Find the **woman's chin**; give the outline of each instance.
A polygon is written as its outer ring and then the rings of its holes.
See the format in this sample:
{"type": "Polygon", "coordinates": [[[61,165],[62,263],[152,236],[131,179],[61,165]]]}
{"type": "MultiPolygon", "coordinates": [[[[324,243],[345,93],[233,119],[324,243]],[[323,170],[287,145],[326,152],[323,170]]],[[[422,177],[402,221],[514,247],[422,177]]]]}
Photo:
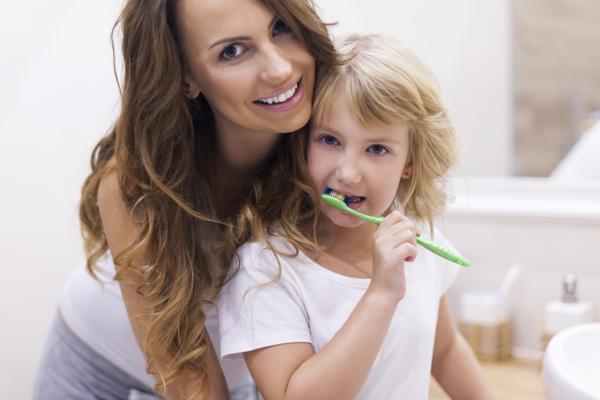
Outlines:
{"type": "Polygon", "coordinates": [[[299,130],[305,126],[309,121],[311,114],[311,107],[305,107],[297,111],[297,113],[284,121],[283,120],[284,127],[283,125],[280,131],[282,133],[293,133],[299,130]]]}

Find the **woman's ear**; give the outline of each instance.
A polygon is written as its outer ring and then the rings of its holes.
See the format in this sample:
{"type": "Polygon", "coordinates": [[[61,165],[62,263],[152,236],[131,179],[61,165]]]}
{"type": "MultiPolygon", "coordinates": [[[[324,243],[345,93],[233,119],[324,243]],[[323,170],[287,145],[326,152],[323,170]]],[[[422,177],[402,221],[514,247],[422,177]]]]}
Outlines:
{"type": "Polygon", "coordinates": [[[190,82],[186,80],[186,82],[184,86],[186,97],[192,100],[197,98],[200,94],[201,93],[199,89],[196,85],[190,84],[190,82]]]}
{"type": "Polygon", "coordinates": [[[196,99],[201,93],[201,89],[200,87],[192,77],[186,75],[185,80],[184,87],[186,96],[190,99],[196,99]]]}

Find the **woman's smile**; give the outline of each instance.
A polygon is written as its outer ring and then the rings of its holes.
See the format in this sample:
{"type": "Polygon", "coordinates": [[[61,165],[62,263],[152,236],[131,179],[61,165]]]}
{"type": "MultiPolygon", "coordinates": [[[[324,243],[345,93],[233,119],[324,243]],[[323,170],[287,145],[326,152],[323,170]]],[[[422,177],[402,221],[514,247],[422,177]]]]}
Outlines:
{"type": "Polygon", "coordinates": [[[292,109],[299,104],[303,97],[304,92],[301,78],[291,86],[277,91],[253,102],[262,109],[272,112],[284,112],[292,109]]]}

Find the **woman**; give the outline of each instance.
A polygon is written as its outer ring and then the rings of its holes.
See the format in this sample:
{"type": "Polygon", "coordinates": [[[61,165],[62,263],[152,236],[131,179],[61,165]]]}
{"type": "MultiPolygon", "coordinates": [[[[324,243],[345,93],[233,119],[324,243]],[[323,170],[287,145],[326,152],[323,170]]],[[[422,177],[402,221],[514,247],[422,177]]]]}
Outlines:
{"type": "MultiPolygon", "coordinates": [[[[143,382],[152,382],[141,368],[144,361],[134,346],[126,316],[145,358],[146,369],[155,377],[155,391],[169,399],[197,397],[228,398],[228,390],[208,330],[215,324],[211,309],[238,243],[245,238],[231,223],[245,215],[238,210],[249,202],[259,203],[271,176],[287,166],[296,135],[280,135],[300,130],[309,120],[314,82],[336,63],[336,55],[325,26],[318,18],[309,0],[177,0],[128,0],[118,21],[123,31],[124,76],[121,113],[112,131],[97,145],[92,158],[92,172],[83,186],[80,214],[88,258],[87,269],[105,282],[105,290],[80,273],[73,276],[63,294],[59,314],[50,336],[38,376],[34,395],[35,399],[139,398],[140,393],[151,392],[143,382]],[[116,264],[119,291],[112,280],[116,264]]],[[[228,378],[232,390],[243,389],[243,373],[228,378]]],[[[271,204],[268,212],[279,213],[284,204],[271,204]]],[[[294,181],[280,190],[302,190],[294,181]]],[[[299,183],[304,172],[297,171],[299,183]]]]}

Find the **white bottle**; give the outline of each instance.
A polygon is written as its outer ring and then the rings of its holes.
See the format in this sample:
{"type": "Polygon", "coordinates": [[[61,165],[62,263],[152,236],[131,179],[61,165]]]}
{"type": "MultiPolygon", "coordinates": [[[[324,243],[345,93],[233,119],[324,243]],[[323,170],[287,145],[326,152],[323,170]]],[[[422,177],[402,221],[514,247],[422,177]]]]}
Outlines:
{"type": "Polygon", "coordinates": [[[579,302],[577,295],[577,279],[575,275],[571,274],[567,274],[563,276],[563,293],[560,301],[556,301],[546,304],[545,308],[544,329],[544,334],[548,339],[555,334],[564,329],[579,324],[592,322],[593,316],[592,304],[588,302],[579,302]]]}

